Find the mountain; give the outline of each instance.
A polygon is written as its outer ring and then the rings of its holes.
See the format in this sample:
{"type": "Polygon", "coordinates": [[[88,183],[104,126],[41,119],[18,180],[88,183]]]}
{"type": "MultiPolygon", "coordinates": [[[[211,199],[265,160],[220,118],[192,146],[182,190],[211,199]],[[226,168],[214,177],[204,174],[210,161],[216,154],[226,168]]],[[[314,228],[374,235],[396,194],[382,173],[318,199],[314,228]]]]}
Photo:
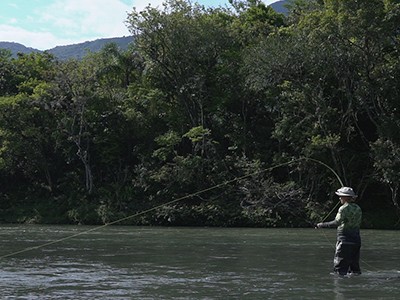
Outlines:
{"type": "Polygon", "coordinates": [[[32,52],[39,52],[41,51],[33,48],[27,47],[21,44],[13,42],[0,42],[0,49],[5,49],[10,50],[14,57],[18,53],[28,54],[32,52]]]}
{"type": "Polygon", "coordinates": [[[289,5],[289,0],[284,0],[282,1],[278,1],[271,4],[270,5],[276,12],[281,13],[286,15],[288,13],[288,9],[285,7],[288,3],[289,5]]]}
{"type": "MultiPolygon", "coordinates": [[[[122,49],[128,49],[129,44],[133,42],[133,36],[128,36],[126,37],[104,38],[86,42],[75,44],[63,46],[58,46],[45,51],[49,52],[59,59],[64,60],[72,58],[80,59],[84,57],[88,52],[97,52],[103,48],[106,44],[110,43],[114,43],[122,49]]],[[[5,49],[10,50],[13,56],[16,57],[17,53],[21,53],[28,54],[34,52],[43,52],[33,48],[27,47],[21,44],[12,42],[0,42],[0,49],[5,49]]]]}
{"type": "Polygon", "coordinates": [[[133,36],[126,37],[106,38],[91,41],[87,41],[87,42],[70,45],[62,46],[58,46],[53,48],[46,51],[50,53],[56,57],[61,60],[65,60],[71,58],[75,58],[80,59],[84,57],[88,52],[97,52],[101,50],[106,44],[113,43],[117,44],[120,48],[124,50],[128,48],[129,44],[133,42],[133,36]]]}

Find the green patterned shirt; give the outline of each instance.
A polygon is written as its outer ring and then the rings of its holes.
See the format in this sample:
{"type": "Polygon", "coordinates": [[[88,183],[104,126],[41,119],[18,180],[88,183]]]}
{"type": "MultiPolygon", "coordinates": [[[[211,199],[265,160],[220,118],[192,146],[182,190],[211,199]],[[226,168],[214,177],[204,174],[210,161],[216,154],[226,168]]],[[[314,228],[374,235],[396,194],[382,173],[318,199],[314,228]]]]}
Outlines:
{"type": "Polygon", "coordinates": [[[335,220],[338,226],[338,231],[343,232],[358,230],[360,229],[362,214],[361,208],[356,204],[351,202],[352,203],[344,203],[339,209],[337,214],[335,218],[335,220]]]}

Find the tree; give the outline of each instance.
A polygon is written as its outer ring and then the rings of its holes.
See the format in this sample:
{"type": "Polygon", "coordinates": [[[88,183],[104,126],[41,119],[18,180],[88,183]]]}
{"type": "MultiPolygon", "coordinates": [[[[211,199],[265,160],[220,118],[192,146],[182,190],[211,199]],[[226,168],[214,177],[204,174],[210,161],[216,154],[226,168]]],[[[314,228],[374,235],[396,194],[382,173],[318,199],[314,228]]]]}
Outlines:
{"type": "Polygon", "coordinates": [[[19,177],[21,181],[27,180],[40,188],[44,187],[51,191],[54,183],[53,176],[56,172],[56,164],[53,159],[55,155],[52,148],[52,129],[54,125],[54,120],[46,109],[48,105],[45,100],[50,86],[47,81],[52,77],[55,64],[52,57],[46,54],[35,53],[28,55],[20,55],[8,62],[8,70],[12,70],[7,81],[10,85],[6,90],[6,95],[0,98],[0,104],[2,108],[0,112],[1,153],[3,165],[10,173],[19,177]]]}
{"type": "Polygon", "coordinates": [[[0,96],[3,96],[12,95],[16,93],[15,75],[15,67],[12,62],[11,59],[12,55],[10,51],[4,49],[0,49],[0,96]]]}
{"type": "MultiPolygon", "coordinates": [[[[394,111],[397,105],[391,99],[398,94],[391,89],[398,86],[397,79],[382,70],[396,70],[397,34],[393,20],[397,20],[398,8],[393,1],[313,1],[300,14],[288,16],[293,26],[280,30],[277,35],[270,36],[254,47],[247,57],[245,69],[248,75],[248,82],[252,89],[272,96],[267,102],[274,112],[275,136],[289,155],[297,156],[301,155],[315,157],[333,166],[345,183],[354,186],[362,193],[373,181],[371,176],[374,172],[370,152],[370,145],[389,127],[396,128],[396,121],[390,124],[386,122],[389,110],[394,111]]],[[[310,173],[305,179],[315,188],[325,179],[310,173]]]]}

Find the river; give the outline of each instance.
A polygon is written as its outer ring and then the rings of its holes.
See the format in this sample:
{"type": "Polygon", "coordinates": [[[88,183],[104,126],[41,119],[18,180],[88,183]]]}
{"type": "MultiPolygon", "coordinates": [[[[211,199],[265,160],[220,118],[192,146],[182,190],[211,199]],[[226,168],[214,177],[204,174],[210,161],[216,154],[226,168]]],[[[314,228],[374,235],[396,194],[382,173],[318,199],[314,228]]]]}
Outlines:
{"type": "Polygon", "coordinates": [[[335,230],[295,229],[211,228],[184,228],[109,226],[101,228],[82,226],[1,225],[0,230],[0,287],[1,299],[182,299],[396,299],[400,293],[400,239],[398,231],[362,230],[363,245],[361,263],[363,274],[357,277],[341,278],[334,276],[331,271],[335,240],[335,230]]]}

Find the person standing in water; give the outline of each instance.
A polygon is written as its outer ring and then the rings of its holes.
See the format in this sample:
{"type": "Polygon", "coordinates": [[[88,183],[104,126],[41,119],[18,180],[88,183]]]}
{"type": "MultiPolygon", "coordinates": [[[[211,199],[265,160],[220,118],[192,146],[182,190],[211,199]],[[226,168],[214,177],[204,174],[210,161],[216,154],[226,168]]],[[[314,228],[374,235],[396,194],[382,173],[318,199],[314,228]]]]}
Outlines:
{"type": "Polygon", "coordinates": [[[359,263],[360,257],[361,240],[360,233],[360,228],[362,216],[361,208],[356,204],[354,202],[357,196],[351,187],[342,187],[335,192],[339,197],[341,205],[334,220],[329,222],[324,222],[316,224],[316,228],[337,227],[337,238],[336,249],[334,259],[334,273],[341,275],[360,275],[361,271],[359,263]]]}

